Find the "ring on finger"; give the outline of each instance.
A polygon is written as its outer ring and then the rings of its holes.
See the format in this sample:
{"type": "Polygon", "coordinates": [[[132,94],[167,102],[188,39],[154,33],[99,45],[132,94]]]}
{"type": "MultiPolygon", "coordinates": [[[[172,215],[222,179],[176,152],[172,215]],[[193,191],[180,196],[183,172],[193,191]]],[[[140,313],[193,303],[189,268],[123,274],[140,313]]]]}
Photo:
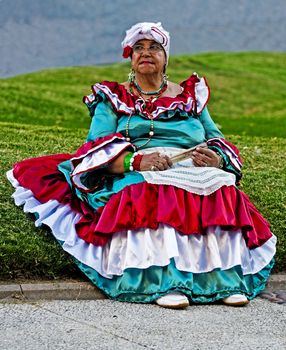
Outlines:
{"type": "Polygon", "coordinates": [[[154,171],[156,167],[154,166],[155,165],[151,166],[150,170],[153,171],[154,171]]]}

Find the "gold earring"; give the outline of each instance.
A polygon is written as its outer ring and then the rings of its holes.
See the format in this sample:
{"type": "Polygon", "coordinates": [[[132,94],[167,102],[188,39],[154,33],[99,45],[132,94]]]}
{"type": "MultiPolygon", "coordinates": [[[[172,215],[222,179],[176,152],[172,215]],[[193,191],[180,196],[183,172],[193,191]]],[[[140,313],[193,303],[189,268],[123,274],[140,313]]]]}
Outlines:
{"type": "Polygon", "coordinates": [[[133,68],[131,68],[129,73],[128,76],[128,82],[131,83],[134,81],[135,77],[135,72],[133,68]]]}

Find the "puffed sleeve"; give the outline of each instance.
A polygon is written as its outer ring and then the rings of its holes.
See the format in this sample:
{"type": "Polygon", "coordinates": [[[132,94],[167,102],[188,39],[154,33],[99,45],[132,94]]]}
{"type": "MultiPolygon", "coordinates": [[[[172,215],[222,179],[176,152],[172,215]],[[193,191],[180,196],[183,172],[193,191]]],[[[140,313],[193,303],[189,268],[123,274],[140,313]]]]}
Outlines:
{"type": "Polygon", "coordinates": [[[92,119],[89,131],[87,138],[87,142],[92,141],[99,137],[103,137],[115,133],[117,128],[117,116],[111,104],[103,93],[99,92],[92,101],[85,101],[86,104],[89,110],[90,115],[92,119]]]}
{"type": "Polygon", "coordinates": [[[223,135],[217,127],[210,115],[206,106],[201,113],[199,117],[204,128],[208,147],[214,151],[218,154],[223,157],[224,163],[223,170],[235,174],[237,183],[238,185],[242,175],[241,171],[242,163],[240,158],[238,149],[228,141],[225,140],[223,135]]]}
{"type": "Polygon", "coordinates": [[[103,93],[99,92],[95,95],[85,96],[84,100],[89,110],[92,120],[86,143],[81,146],[70,160],[70,175],[72,185],[80,191],[87,192],[91,192],[98,189],[105,177],[110,174],[106,170],[109,164],[122,153],[127,150],[133,152],[137,149],[131,143],[127,141],[123,135],[117,132],[117,115],[110,102],[103,93]]]}

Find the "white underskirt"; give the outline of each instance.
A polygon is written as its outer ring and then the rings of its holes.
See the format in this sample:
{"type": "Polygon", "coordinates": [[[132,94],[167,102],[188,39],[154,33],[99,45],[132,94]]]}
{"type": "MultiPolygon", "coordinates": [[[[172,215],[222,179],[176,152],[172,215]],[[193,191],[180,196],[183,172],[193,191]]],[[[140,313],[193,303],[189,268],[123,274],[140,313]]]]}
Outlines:
{"type": "Polygon", "coordinates": [[[104,277],[111,278],[115,275],[120,276],[128,268],[134,268],[145,269],[151,266],[165,266],[170,263],[170,259],[174,259],[177,269],[181,271],[196,273],[208,272],[218,268],[225,270],[240,264],[244,275],[256,273],[269,264],[275,253],[276,236],[272,236],[269,240],[260,247],[250,250],[246,247],[241,231],[224,231],[218,226],[209,227],[206,235],[197,234],[183,235],[168,225],[160,224],[157,230],[147,229],[128,230],[115,233],[110,241],[103,247],[95,246],[86,242],[78,237],[74,225],[80,220],[81,215],[71,211],[70,206],[60,204],[55,199],[43,204],[36,200],[31,191],[20,186],[10,170],[7,174],[9,180],[16,189],[13,196],[16,205],[23,205],[24,212],[37,214],[36,227],[44,224],[50,227],[55,238],[63,243],[63,249],[80,261],[94,269],[104,277]]]}

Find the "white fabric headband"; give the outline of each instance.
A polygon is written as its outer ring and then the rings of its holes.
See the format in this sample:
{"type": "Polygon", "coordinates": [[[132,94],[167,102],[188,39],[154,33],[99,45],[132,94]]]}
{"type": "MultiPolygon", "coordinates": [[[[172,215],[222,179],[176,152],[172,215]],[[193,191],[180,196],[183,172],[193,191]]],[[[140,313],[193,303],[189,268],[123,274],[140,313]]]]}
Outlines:
{"type": "Polygon", "coordinates": [[[141,22],[143,23],[138,23],[134,25],[126,31],[126,35],[123,41],[122,40],[123,56],[124,58],[128,58],[132,52],[132,48],[136,42],[140,40],[145,39],[153,40],[161,44],[166,54],[167,62],[169,57],[170,37],[168,32],[164,30],[160,22],[156,23],[148,22],[141,22]]]}

